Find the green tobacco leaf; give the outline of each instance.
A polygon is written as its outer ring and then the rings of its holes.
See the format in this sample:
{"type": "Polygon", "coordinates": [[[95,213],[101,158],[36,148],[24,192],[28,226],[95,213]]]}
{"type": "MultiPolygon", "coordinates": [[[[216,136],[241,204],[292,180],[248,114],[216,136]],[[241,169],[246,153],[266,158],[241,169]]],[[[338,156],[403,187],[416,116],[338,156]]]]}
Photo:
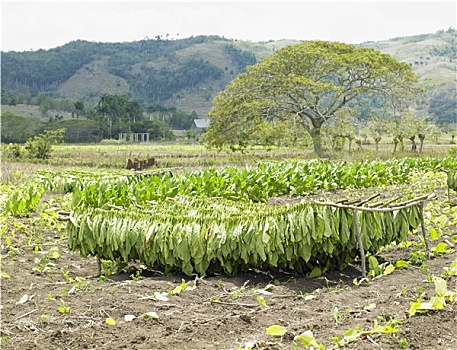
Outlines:
{"type": "Polygon", "coordinates": [[[143,313],[142,316],[144,318],[151,318],[155,320],[158,320],[159,318],[158,314],[156,312],[152,311],[151,312],[143,313]]]}
{"type": "Polygon", "coordinates": [[[356,329],[351,328],[343,333],[343,335],[344,337],[342,341],[345,343],[350,343],[354,341],[360,336],[360,332],[356,329]]]}
{"type": "Polygon", "coordinates": [[[443,242],[442,242],[437,245],[437,246],[432,248],[433,254],[436,255],[441,254],[445,254],[447,253],[447,249],[446,251],[447,244],[443,242]]]}
{"type": "Polygon", "coordinates": [[[449,275],[453,276],[457,276],[457,258],[455,259],[454,259],[450,266],[448,271],[449,275]]]}
{"type": "Polygon", "coordinates": [[[391,274],[395,269],[395,266],[391,264],[389,264],[385,269],[383,273],[384,276],[391,274]]]}
{"type": "Polygon", "coordinates": [[[266,330],[266,334],[274,336],[282,336],[287,333],[287,329],[285,327],[278,325],[271,325],[273,326],[269,326],[266,330]]]}
{"type": "Polygon", "coordinates": [[[398,260],[395,265],[395,268],[399,269],[400,268],[408,267],[409,265],[410,264],[406,261],[402,260],[398,260]]]}
{"type": "Polygon", "coordinates": [[[372,276],[378,276],[380,273],[379,264],[377,259],[373,256],[369,256],[368,258],[370,274],[371,272],[372,276]]]}
{"type": "Polygon", "coordinates": [[[307,277],[309,278],[313,278],[320,277],[322,275],[322,271],[319,267],[315,266],[317,267],[314,267],[312,271],[309,273],[307,277]]]}
{"type": "Polygon", "coordinates": [[[420,307],[422,303],[418,298],[417,302],[410,302],[410,307],[408,313],[410,318],[411,317],[417,312],[417,311],[420,307]]]}
{"type": "Polygon", "coordinates": [[[443,297],[446,295],[447,291],[447,281],[439,277],[434,277],[433,280],[435,287],[436,294],[441,297],[443,297]]]}
{"type": "Polygon", "coordinates": [[[106,324],[110,325],[114,325],[116,324],[115,319],[111,318],[107,318],[105,322],[106,322],[106,324]]]}
{"type": "Polygon", "coordinates": [[[264,298],[265,297],[259,296],[258,295],[256,299],[262,306],[267,307],[267,304],[264,298]]]}
{"type": "Polygon", "coordinates": [[[311,330],[307,330],[294,338],[294,341],[298,341],[302,343],[302,345],[306,347],[308,346],[312,346],[315,348],[319,348],[319,346],[311,330]]]}

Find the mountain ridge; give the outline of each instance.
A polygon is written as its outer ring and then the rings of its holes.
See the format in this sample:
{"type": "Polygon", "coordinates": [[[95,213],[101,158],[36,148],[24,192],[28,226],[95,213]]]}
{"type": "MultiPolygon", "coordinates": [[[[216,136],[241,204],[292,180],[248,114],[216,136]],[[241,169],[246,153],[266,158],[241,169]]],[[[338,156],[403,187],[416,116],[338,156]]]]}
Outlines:
{"type": "MultiPolygon", "coordinates": [[[[143,106],[154,104],[172,105],[189,113],[194,111],[201,117],[205,117],[211,106],[212,99],[233,79],[247,67],[269,56],[282,47],[302,42],[286,39],[276,41],[252,42],[215,36],[198,36],[184,39],[164,40],[160,38],[121,43],[98,43],[81,40],[73,41],[53,49],[21,52],[2,52],[2,92],[13,96],[23,93],[30,99],[41,92],[51,96],[96,103],[102,93],[121,93],[138,100],[143,106]]],[[[455,117],[456,103],[455,91],[457,52],[457,36],[455,28],[432,33],[357,44],[358,47],[369,47],[391,55],[400,61],[408,63],[416,73],[427,94],[416,103],[423,112],[433,116],[441,122],[452,122],[455,117]]]]}

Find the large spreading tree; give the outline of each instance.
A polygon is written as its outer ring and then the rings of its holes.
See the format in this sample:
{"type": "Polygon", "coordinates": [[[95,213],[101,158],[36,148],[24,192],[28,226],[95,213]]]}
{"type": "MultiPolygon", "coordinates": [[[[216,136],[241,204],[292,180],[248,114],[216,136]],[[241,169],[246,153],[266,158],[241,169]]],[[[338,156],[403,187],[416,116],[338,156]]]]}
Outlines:
{"type": "Polygon", "coordinates": [[[278,126],[278,121],[304,128],[312,138],[315,152],[322,155],[321,128],[326,121],[337,116],[341,110],[355,103],[357,97],[372,95],[382,96],[385,101],[395,108],[414,91],[417,79],[409,65],[399,62],[390,56],[368,48],[360,48],[344,43],[320,41],[310,41],[286,47],[255,65],[248,67],[246,71],[233,80],[214,100],[214,104],[209,113],[210,125],[204,139],[209,146],[222,147],[243,147],[259,139],[258,134],[272,124],[278,126]]]}

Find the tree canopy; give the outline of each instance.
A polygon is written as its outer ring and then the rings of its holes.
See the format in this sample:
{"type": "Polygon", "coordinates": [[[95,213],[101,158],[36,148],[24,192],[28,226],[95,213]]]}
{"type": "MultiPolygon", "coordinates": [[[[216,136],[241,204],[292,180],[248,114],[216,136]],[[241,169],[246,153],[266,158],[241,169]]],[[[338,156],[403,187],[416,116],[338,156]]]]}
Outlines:
{"type": "Polygon", "coordinates": [[[374,49],[360,48],[344,43],[320,41],[309,41],[300,44],[286,47],[253,66],[247,68],[246,72],[238,76],[214,99],[213,107],[209,113],[210,125],[204,139],[209,146],[223,147],[228,146],[243,147],[252,142],[252,137],[267,125],[273,125],[272,121],[289,123],[293,121],[296,126],[304,128],[313,139],[315,153],[322,154],[321,128],[325,122],[334,117],[359,96],[364,95],[373,95],[380,96],[394,108],[399,108],[415,90],[417,79],[410,66],[374,49]]]}

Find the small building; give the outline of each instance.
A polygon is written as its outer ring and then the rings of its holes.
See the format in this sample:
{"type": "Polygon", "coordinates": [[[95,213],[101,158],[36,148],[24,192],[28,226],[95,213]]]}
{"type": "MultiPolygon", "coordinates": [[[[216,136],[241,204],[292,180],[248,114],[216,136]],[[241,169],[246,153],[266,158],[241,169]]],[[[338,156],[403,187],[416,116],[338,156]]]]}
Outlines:
{"type": "Polygon", "coordinates": [[[209,125],[210,121],[207,119],[194,119],[192,124],[191,126],[191,130],[200,131],[204,131],[209,125]]]}
{"type": "Polygon", "coordinates": [[[119,142],[132,142],[136,143],[141,142],[149,142],[149,137],[150,133],[119,133],[119,142]]]}

